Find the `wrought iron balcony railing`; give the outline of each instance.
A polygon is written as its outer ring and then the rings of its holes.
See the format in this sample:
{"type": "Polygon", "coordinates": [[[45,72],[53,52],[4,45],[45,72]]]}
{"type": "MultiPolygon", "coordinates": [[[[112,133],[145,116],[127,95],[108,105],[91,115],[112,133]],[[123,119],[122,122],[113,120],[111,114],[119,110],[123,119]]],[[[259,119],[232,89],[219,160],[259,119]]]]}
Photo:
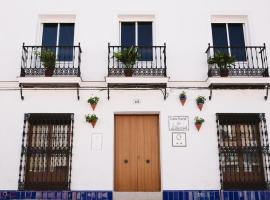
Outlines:
{"type": "MultiPolygon", "coordinates": [[[[166,61],[166,44],[162,45],[164,46],[133,46],[138,49],[139,58],[133,67],[133,76],[141,77],[145,76],[147,77],[160,76],[165,77],[167,76],[166,61]]],[[[124,69],[125,69],[124,65],[115,58],[114,53],[119,52],[130,47],[125,46],[112,46],[108,43],[108,76],[124,76],[124,69]]]]}
{"type": "Polygon", "coordinates": [[[46,68],[44,62],[41,57],[43,51],[44,53],[45,51],[53,53],[54,57],[53,63],[54,67],[53,72],[53,76],[64,77],[66,76],[70,77],[80,77],[80,71],[81,55],[82,51],[80,45],[74,46],[25,46],[23,43],[22,51],[21,66],[21,70],[20,77],[30,77],[45,76],[46,68]]]}
{"type": "MultiPolygon", "coordinates": [[[[265,44],[262,46],[245,46],[241,47],[231,46],[210,46],[210,43],[206,51],[207,55],[207,60],[214,57],[217,52],[223,52],[233,57],[235,62],[228,69],[228,76],[236,77],[238,76],[243,77],[241,76],[252,77],[269,77],[267,57],[266,48],[265,44]]],[[[220,76],[220,67],[216,64],[208,64],[208,76],[213,77],[220,76]]]]}

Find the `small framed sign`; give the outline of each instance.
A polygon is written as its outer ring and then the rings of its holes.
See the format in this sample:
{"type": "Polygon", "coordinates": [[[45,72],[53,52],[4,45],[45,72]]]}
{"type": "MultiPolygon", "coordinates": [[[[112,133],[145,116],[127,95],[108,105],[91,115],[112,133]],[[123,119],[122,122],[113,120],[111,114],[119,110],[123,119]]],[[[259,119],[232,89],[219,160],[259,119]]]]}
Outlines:
{"type": "Polygon", "coordinates": [[[189,117],[187,116],[170,116],[168,117],[169,131],[188,131],[189,129],[189,117]]]}
{"type": "Polygon", "coordinates": [[[187,146],[186,141],[186,133],[180,132],[173,132],[172,135],[172,146],[175,147],[185,147],[187,146]]]}

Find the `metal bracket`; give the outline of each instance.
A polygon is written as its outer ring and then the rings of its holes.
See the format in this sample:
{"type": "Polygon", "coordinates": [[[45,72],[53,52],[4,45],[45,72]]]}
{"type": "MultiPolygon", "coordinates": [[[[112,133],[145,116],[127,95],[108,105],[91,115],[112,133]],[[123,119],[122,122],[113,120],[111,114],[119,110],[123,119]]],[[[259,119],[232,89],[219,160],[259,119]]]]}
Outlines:
{"type": "Polygon", "coordinates": [[[164,99],[165,100],[166,100],[168,93],[167,92],[167,88],[165,86],[164,91],[161,89],[160,89],[163,95],[164,99]]]}
{"type": "Polygon", "coordinates": [[[109,101],[110,98],[110,94],[109,85],[107,88],[107,98],[109,101]]]}
{"type": "Polygon", "coordinates": [[[24,97],[22,93],[22,88],[23,88],[22,84],[19,84],[20,90],[21,101],[22,100],[24,100],[24,97]]]}
{"type": "Polygon", "coordinates": [[[79,85],[77,88],[77,99],[80,100],[79,89],[79,85]]]}
{"type": "Polygon", "coordinates": [[[268,98],[269,88],[269,84],[267,84],[266,87],[266,95],[264,96],[265,102],[268,98]]]}
{"type": "Polygon", "coordinates": [[[213,85],[211,83],[210,88],[210,92],[209,99],[211,102],[212,96],[213,85]]]}

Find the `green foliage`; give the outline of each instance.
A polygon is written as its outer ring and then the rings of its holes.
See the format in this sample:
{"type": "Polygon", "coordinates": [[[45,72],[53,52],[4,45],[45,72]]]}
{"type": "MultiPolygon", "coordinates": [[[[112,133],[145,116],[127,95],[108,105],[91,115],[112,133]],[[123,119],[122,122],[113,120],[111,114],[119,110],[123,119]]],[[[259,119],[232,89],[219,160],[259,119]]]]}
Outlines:
{"type": "Polygon", "coordinates": [[[130,47],[125,49],[124,49],[118,52],[116,52],[115,51],[114,56],[117,60],[118,61],[124,64],[125,68],[133,68],[133,66],[139,58],[139,56],[137,48],[133,46],[130,47]]]}
{"type": "Polygon", "coordinates": [[[182,91],[179,96],[180,99],[186,99],[187,98],[186,95],[185,91],[182,91]]]}
{"type": "Polygon", "coordinates": [[[196,116],[194,120],[195,120],[195,124],[200,124],[204,123],[205,120],[203,118],[196,116]]]}
{"type": "Polygon", "coordinates": [[[46,69],[52,69],[52,71],[55,67],[55,65],[56,57],[54,52],[50,50],[41,50],[41,52],[36,52],[36,53],[40,58],[41,61],[46,69]]]}
{"type": "Polygon", "coordinates": [[[91,115],[90,114],[86,115],[85,119],[86,117],[86,122],[94,122],[98,120],[98,117],[94,114],[91,115]]]}
{"type": "Polygon", "coordinates": [[[93,104],[97,104],[99,100],[99,97],[95,96],[96,97],[92,97],[88,99],[88,103],[93,104]]]}
{"type": "Polygon", "coordinates": [[[223,69],[230,68],[230,67],[235,65],[234,62],[235,62],[235,58],[231,56],[224,52],[220,51],[219,51],[214,54],[214,57],[209,58],[208,60],[208,64],[212,65],[215,64],[220,68],[223,69]]]}
{"type": "Polygon", "coordinates": [[[196,99],[197,104],[201,103],[204,104],[206,100],[207,99],[203,96],[198,96],[196,99]]]}

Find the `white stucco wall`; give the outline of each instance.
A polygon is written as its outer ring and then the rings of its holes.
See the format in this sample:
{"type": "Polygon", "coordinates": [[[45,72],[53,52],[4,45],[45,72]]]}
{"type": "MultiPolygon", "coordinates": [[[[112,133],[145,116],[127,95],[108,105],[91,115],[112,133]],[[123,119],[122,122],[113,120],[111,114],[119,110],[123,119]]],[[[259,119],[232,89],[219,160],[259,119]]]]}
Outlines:
{"type": "Polygon", "coordinates": [[[212,43],[211,30],[211,15],[247,15],[248,21],[248,42],[252,45],[261,45],[265,43],[270,48],[270,0],[255,1],[249,0],[226,0],[221,1],[211,0],[198,1],[192,0],[183,2],[176,0],[163,1],[151,0],[146,1],[140,0],[135,1],[117,0],[112,1],[54,0],[13,0],[4,2],[0,9],[0,59],[0,114],[0,189],[17,189],[22,137],[24,113],[74,113],[75,117],[72,165],[72,190],[113,190],[114,120],[114,113],[129,112],[149,112],[160,113],[160,145],[162,189],[220,189],[218,154],[215,113],[265,113],[268,127],[270,127],[270,101],[264,101],[265,90],[214,90],[212,101],[207,101],[202,111],[198,110],[195,103],[195,98],[199,95],[209,96],[209,90],[204,88],[185,89],[188,97],[187,104],[183,107],[179,104],[178,95],[184,89],[168,89],[168,99],[164,101],[161,91],[123,91],[115,90],[111,91],[111,100],[107,101],[107,91],[92,90],[88,87],[105,86],[104,78],[107,74],[107,43],[119,44],[119,27],[118,15],[124,14],[131,15],[154,15],[154,44],[159,45],[167,42],[167,65],[171,83],[175,87],[199,87],[206,86],[207,68],[205,51],[208,43],[212,43]],[[76,16],[75,24],[75,44],[80,42],[83,50],[81,67],[83,84],[85,88],[80,91],[81,100],[77,101],[76,90],[22,90],[26,100],[21,101],[16,78],[20,73],[21,47],[23,42],[28,45],[37,45],[40,37],[39,24],[39,15],[50,15],[72,14],[76,16]],[[190,129],[187,133],[187,147],[177,148],[171,145],[172,136],[168,129],[168,119],[170,115],[182,115],[189,116],[190,124],[190,129]],[[85,122],[85,115],[92,112],[86,101],[92,94],[101,98],[95,112],[100,117],[95,129],[85,122]],[[103,146],[102,151],[91,151],[91,136],[94,132],[103,134],[103,146]],[[202,116],[206,121],[198,134],[194,126],[194,116],[202,116]],[[133,104],[133,99],[141,99],[141,104],[133,104]]]}
{"type": "Polygon", "coordinates": [[[108,102],[106,91],[81,91],[81,101],[76,101],[76,91],[24,91],[25,100],[21,101],[19,97],[19,91],[10,92],[1,92],[1,121],[0,134],[1,138],[0,143],[1,148],[0,155],[1,160],[0,171],[0,189],[17,189],[24,113],[75,113],[73,153],[72,162],[72,180],[71,189],[75,190],[92,189],[103,190],[101,189],[113,190],[113,178],[114,170],[113,166],[114,138],[114,113],[129,112],[140,113],[151,112],[160,112],[160,148],[162,189],[219,189],[219,170],[216,123],[215,113],[266,113],[267,126],[270,127],[270,114],[269,110],[270,102],[263,99],[265,91],[259,90],[213,90],[213,100],[207,101],[202,111],[198,109],[195,102],[195,98],[199,95],[209,96],[209,90],[186,90],[188,99],[184,107],[181,106],[178,99],[178,94],[183,90],[170,89],[168,98],[165,102],[160,91],[111,91],[111,98],[108,102]],[[168,115],[182,115],[189,116],[190,129],[187,133],[187,147],[172,147],[172,136],[168,129],[168,115]],[[93,113],[86,101],[92,95],[98,95],[101,99],[94,113],[100,118],[94,130],[89,124],[85,122],[85,115],[89,113],[93,113]],[[91,151],[91,134],[98,133],[103,134],[103,146],[102,151],[91,151]],[[194,128],[194,116],[202,116],[206,121],[199,132],[194,128]],[[133,99],[140,99],[142,104],[133,104],[133,99]]]}

